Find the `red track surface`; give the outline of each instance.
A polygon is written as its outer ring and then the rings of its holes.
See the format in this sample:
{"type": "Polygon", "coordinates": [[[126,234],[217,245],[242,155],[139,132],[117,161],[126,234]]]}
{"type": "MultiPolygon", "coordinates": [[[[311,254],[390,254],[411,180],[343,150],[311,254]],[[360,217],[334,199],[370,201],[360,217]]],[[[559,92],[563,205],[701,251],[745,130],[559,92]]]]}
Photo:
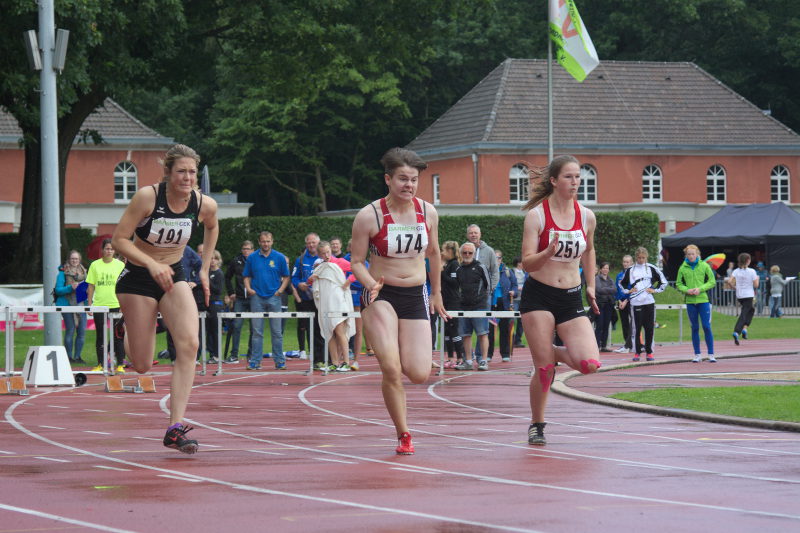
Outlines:
{"type": "MultiPolygon", "coordinates": [[[[552,395],[548,407],[547,447],[527,446],[529,354],[519,348],[512,363],[493,363],[491,371],[432,376],[427,385],[407,386],[410,421],[417,451],[415,456],[395,456],[395,436],[381,398],[378,375],[366,372],[332,375],[242,373],[198,377],[188,411],[201,452],[187,457],[160,444],[165,427],[169,375],[157,375],[157,394],[107,394],[93,375],[84,388],[36,388],[30,397],[3,396],[0,450],[0,532],[15,531],[288,531],[471,532],[495,530],[564,532],[679,531],[800,531],[800,434],[734,426],[641,413],[552,395]]],[[[601,395],[620,390],[679,382],[676,374],[738,371],[742,366],[767,370],[774,366],[799,370],[797,354],[741,359],[722,359],[716,364],[647,365],[569,380],[568,386],[601,395]]],[[[797,352],[797,341],[750,341],[739,349],[720,341],[718,353],[797,352]]],[[[659,360],[686,354],[686,345],[664,347],[656,353],[659,360]]],[[[362,370],[377,370],[375,360],[361,357],[362,370]]],[[[604,357],[604,365],[626,362],[627,356],[604,357]]],[[[291,361],[292,369],[307,362],[291,361]]]]}

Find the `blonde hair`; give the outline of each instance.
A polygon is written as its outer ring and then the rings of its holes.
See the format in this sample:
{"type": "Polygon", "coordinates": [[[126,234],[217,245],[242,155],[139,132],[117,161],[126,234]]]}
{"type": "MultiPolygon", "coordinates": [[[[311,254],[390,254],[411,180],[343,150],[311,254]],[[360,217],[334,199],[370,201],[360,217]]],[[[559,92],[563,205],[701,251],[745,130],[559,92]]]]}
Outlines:
{"type": "Polygon", "coordinates": [[[642,255],[646,258],[650,257],[649,256],[648,250],[644,247],[639,246],[636,250],[635,254],[637,257],[641,255],[642,255]]]}
{"type": "Polygon", "coordinates": [[[774,266],[770,267],[770,274],[776,274],[780,272],[780,267],[777,265],[772,265],[774,266]]]}
{"type": "Polygon", "coordinates": [[[441,246],[442,251],[449,250],[452,254],[454,258],[459,259],[460,254],[459,251],[459,246],[457,242],[452,240],[448,241],[445,241],[441,246]]]}
{"type": "Polygon", "coordinates": [[[523,210],[529,210],[535,207],[553,193],[554,188],[550,178],[557,178],[559,175],[563,166],[569,163],[574,163],[580,165],[579,161],[574,156],[568,155],[556,156],[546,167],[533,167],[528,172],[529,176],[529,180],[539,178],[538,182],[529,190],[530,198],[527,203],[523,206],[523,210]]]}
{"type": "Polygon", "coordinates": [[[222,262],[222,257],[220,251],[215,249],[213,253],[213,259],[215,259],[220,262],[220,265],[222,262]]]}
{"type": "Polygon", "coordinates": [[[189,158],[193,159],[199,168],[200,158],[196,151],[185,145],[181,144],[177,144],[169,148],[165,155],[164,159],[162,163],[164,167],[165,171],[162,181],[167,181],[169,175],[176,161],[182,158],[189,158]]]}
{"type": "Polygon", "coordinates": [[[688,244],[683,250],[684,254],[689,253],[687,252],[693,249],[699,258],[701,256],[699,248],[695,245],[693,244],[688,244]]]}

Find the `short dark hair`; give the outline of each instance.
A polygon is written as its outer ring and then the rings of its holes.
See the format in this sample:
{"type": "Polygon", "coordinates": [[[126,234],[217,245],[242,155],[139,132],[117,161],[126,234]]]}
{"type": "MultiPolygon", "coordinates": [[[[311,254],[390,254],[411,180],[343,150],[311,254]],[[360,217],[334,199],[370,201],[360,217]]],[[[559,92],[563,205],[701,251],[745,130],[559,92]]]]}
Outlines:
{"type": "Polygon", "coordinates": [[[427,168],[427,163],[423,160],[413,151],[405,149],[399,147],[395,147],[387,151],[383,156],[380,161],[384,168],[386,174],[391,176],[396,169],[402,166],[408,166],[421,171],[427,168]]]}

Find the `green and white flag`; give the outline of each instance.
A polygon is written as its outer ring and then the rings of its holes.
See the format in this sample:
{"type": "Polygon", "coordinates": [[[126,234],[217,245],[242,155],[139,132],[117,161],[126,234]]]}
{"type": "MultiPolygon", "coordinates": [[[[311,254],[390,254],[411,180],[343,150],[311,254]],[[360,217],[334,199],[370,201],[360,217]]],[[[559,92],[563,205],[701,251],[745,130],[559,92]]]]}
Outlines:
{"type": "Polygon", "coordinates": [[[584,26],[573,0],[549,0],[549,17],[550,37],[556,46],[556,56],[558,61],[577,81],[582,82],[586,77],[599,63],[599,59],[588,32],[584,26]]]}

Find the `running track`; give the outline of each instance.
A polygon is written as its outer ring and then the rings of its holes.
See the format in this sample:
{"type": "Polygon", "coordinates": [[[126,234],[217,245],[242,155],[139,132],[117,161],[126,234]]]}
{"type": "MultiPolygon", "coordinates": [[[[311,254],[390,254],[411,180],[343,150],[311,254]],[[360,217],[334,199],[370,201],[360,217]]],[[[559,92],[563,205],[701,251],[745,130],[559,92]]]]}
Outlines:
{"type": "MultiPolygon", "coordinates": [[[[379,376],[368,372],[329,375],[244,373],[197,377],[188,412],[201,446],[199,454],[187,457],[160,444],[166,422],[168,375],[156,375],[157,394],[107,394],[94,376],[84,388],[35,388],[29,397],[0,396],[3,415],[0,428],[0,532],[53,531],[280,531],[477,532],[481,531],[606,532],[800,531],[800,434],[724,425],[623,410],[551,394],[548,410],[547,447],[531,447],[526,444],[529,355],[520,348],[510,364],[495,363],[489,372],[448,373],[419,386],[408,386],[409,418],[417,450],[415,456],[396,457],[394,432],[380,397],[379,376]]],[[[651,365],[651,373],[689,371],[698,364],[651,365]]],[[[378,370],[375,360],[361,357],[362,370],[378,370]]],[[[685,347],[665,347],[657,356],[680,353],[685,347]]],[[[702,370],[726,372],[726,360],[702,370]]],[[[607,365],[626,361],[616,354],[604,358],[607,365]]]]}

